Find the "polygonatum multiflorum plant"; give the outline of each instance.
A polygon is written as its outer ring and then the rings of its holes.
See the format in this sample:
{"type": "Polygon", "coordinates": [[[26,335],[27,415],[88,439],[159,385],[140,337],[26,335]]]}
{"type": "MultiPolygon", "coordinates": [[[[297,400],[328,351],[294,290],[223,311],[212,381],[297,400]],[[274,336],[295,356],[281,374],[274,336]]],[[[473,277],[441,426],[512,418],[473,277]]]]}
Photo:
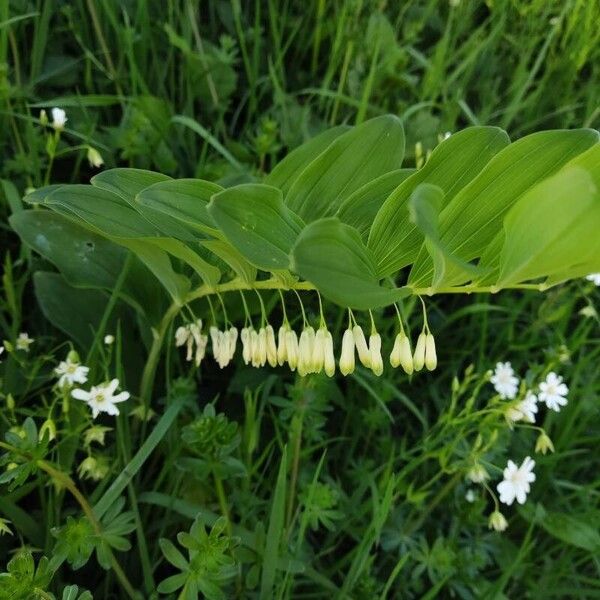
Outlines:
{"type": "MultiPolygon", "coordinates": [[[[600,148],[598,132],[589,129],[543,131],[512,142],[502,128],[483,126],[471,127],[445,138],[418,169],[404,167],[405,138],[401,119],[386,114],[354,127],[339,126],[327,130],[290,153],[262,181],[249,181],[228,187],[200,179],[173,179],[160,173],[128,168],[109,169],[92,178],[90,185],[51,185],[32,192],[25,199],[33,208],[12,215],[11,224],[25,242],[57,267],[61,274],[40,271],[35,274],[36,293],[48,317],[61,327],[73,318],[66,306],[49,307],[48,297],[63,297],[68,286],[108,291],[126,302],[153,331],[149,358],[142,378],[141,395],[147,397],[163,342],[177,314],[186,319],[195,300],[207,297],[213,317],[213,352],[219,364],[226,364],[235,350],[238,329],[230,326],[240,313],[246,324],[241,334],[247,364],[287,363],[302,374],[316,370],[334,371],[333,342],[324,322],[321,298],[348,309],[348,331],[357,329],[355,313],[396,304],[400,328],[390,363],[406,368],[435,367],[435,349],[424,311],[424,328],[413,355],[402,326],[402,299],[444,293],[496,292],[509,288],[544,290],[556,284],[600,270],[600,148]],[[304,342],[290,329],[284,306],[317,291],[322,319],[316,333],[304,315],[304,342]],[[272,327],[265,328],[265,300],[282,301],[284,318],[277,348],[272,327]],[[257,292],[264,325],[256,331],[249,320],[247,302],[257,292]],[[228,318],[223,297],[234,295],[244,310],[228,318]],[[226,332],[218,330],[214,307],[222,307],[226,332]],[[301,358],[310,348],[316,362],[301,358]]],[[[344,374],[353,370],[355,345],[361,362],[377,373],[383,369],[373,317],[369,344],[363,335],[345,336],[340,367],[344,374]]],[[[196,319],[177,330],[177,341],[202,360],[208,337],[196,319]]],[[[87,292],[82,313],[93,313],[97,295],[87,292]]]]}

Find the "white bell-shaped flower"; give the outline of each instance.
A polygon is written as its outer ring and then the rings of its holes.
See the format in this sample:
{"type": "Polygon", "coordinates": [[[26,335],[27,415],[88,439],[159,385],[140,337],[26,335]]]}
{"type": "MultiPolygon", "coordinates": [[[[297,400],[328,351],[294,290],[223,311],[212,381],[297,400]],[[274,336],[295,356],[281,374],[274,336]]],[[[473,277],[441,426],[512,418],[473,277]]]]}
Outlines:
{"type": "Polygon", "coordinates": [[[424,331],[420,333],[418,338],[413,357],[413,362],[414,370],[418,372],[418,371],[422,370],[425,364],[426,344],[426,335],[424,331]]]}
{"type": "Polygon", "coordinates": [[[266,357],[267,361],[271,367],[275,367],[278,363],[277,350],[277,346],[273,327],[271,325],[267,325],[265,329],[266,333],[266,357]]]}
{"type": "Polygon", "coordinates": [[[354,372],[355,366],[355,344],[354,335],[352,329],[348,328],[343,334],[342,343],[342,348],[339,361],[340,372],[345,376],[354,372]]]}
{"type": "Polygon", "coordinates": [[[333,340],[331,333],[327,330],[325,331],[324,350],[324,368],[325,372],[328,377],[332,377],[335,373],[335,360],[333,340]]]}
{"type": "Polygon", "coordinates": [[[381,352],[381,338],[380,334],[376,333],[372,333],[369,339],[369,343],[370,365],[372,370],[375,375],[380,376],[383,372],[384,367],[381,352]]]}
{"type": "Polygon", "coordinates": [[[367,368],[371,368],[371,356],[369,348],[364,334],[362,329],[359,325],[355,325],[353,328],[354,343],[357,351],[360,362],[367,368]]]}
{"type": "Polygon", "coordinates": [[[425,347],[425,365],[428,370],[433,371],[437,366],[437,358],[435,342],[434,337],[429,331],[426,336],[425,347]]]}
{"type": "Polygon", "coordinates": [[[288,365],[293,372],[298,367],[299,359],[299,341],[296,332],[290,329],[286,333],[285,339],[287,359],[288,365]]]}

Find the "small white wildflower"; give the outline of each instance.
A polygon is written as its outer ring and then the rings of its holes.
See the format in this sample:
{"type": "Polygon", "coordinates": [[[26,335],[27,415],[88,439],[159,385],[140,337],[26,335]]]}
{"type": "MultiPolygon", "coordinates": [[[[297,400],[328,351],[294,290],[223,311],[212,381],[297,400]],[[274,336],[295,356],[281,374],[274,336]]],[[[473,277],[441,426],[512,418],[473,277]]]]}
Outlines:
{"type": "Polygon", "coordinates": [[[26,333],[25,332],[21,332],[18,337],[16,341],[16,349],[26,351],[24,352],[29,352],[29,347],[35,340],[26,333]]]}
{"type": "Polygon", "coordinates": [[[104,160],[98,150],[88,145],[87,155],[87,159],[91,167],[95,168],[99,168],[104,164],[104,160]]]}
{"type": "Polygon", "coordinates": [[[279,329],[277,339],[277,361],[280,367],[286,362],[288,358],[287,356],[286,339],[287,333],[290,329],[288,324],[286,321],[279,329]]]}
{"type": "Polygon", "coordinates": [[[545,381],[540,383],[539,386],[540,391],[538,396],[540,402],[544,402],[548,408],[558,412],[560,411],[560,407],[566,405],[568,401],[566,397],[569,391],[567,385],[563,383],[563,378],[555,373],[551,371],[547,376],[545,381]]]}
{"type": "Polygon", "coordinates": [[[354,339],[354,344],[356,348],[360,362],[367,368],[371,368],[371,356],[366,340],[365,336],[362,329],[359,325],[355,325],[352,330],[354,339]]]}
{"type": "Polygon", "coordinates": [[[414,370],[418,371],[422,370],[425,364],[426,354],[426,346],[427,336],[425,332],[421,332],[417,340],[413,357],[413,362],[414,370]]]}
{"type": "Polygon", "coordinates": [[[315,337],[312,354],[311,372],[319,373],[323,370],[325,357],[325,351],[326,327],[320,327],[316,332],[315,337]]]}
{"type": "Polygon", "coordinates": [[[89,370],[89,367],[80,364],[69,356],[68,356],[66,360],[60,362],[58,366],[54,369],[55,374],[59,376],[58,385],[60,387],[70,386],[76,383],[82,384],[86,383],[89,370]]]}
{"type": "Polygon", "coordinates": [[[497,490],[500,495],[500,501],[510,506],[516,499],[519,504],[524,504],[526,500],[526,496],[530,491],[530,484],[536,480],[536,475],[532,472],[536,462],[528,456],[527,456],[519,467],[511,460],[508,461],[507,466],[503,472],[504,480],[497,485],[497,490]]]}
{"type": "Polygon", "coordinates": [[[477,463],[468,470],[467,474],[467,478],[474,483],[482,483],[489,479],[489,475],[487,471],[483,465],[477,463]]]}
{"type": "Polygon", "coordinates": [[[63,109],[55,107],[51,111],[53,121],[52,122],[52,127],[57,131],[63,130],[65,125],[67,121],[66,113],[63,109]]]}
{"type": "Polygon", "coordinates": [[[474,490],[470,488],[471,489],[468,489],[465,495],[465,498],[467,502],[472,503],[476,500],[476,494],[474,490]]]}
{"type": "Polygon", "coordinates": [[[104,344],[108,346],[112,345],[114,343],[115,339],[114,335],[110,334],[108,334],[104,336],[104,344]]]}
{"type": "Polygon", "coordinates": [[[119,385],[119,379],[113,379],[112,381],[93,387],[88,391],[78,388],[74,389],[71,393],[73,398],[86,402],[92,410],[93,418],[96,418],[101,412],[105,412],[110,415],[115,416],[119,414],[119,410],[116,404],[129,400],[130,394],[125,391],[115,395],[115,391],[119,385]]]}
{"type": "Polygon", "coordinates": [[[586,277],[587,280],[593,282],[596,286],[600,286],[600,273],[594,273],[587,276],[586,277]]]}
{"type": "Polygon", "coordinates": [[[508,526],[508,523],[506,519],[500,511],[496,510],[491,514],[489,518],[488,527],[498,532],[502,532],[506,530],[508,526]]]}
{"type": "Polygon", "coordinates": [[[340,372],[345,376],[354,372],[355,366],[355,344],[353,330],[349,328],[343,333],[341,354],[339,361],[340,372]]]}
{"type": "Polygon", "coordinates": [[[506,417],[510,422],[515,422],[523,420],[529,423],[535,423],[535,415],[538,411],[537,401],[537,397],[533,392],[528,391],[525,397],[515,405],[509,406],[506,412],[506,417]]]}
{"type": "Polygon", "coordinates": [[[250,363],[252,354],[251,353],[251,345],[250,340],[252,328],[248,327],[244,327],[240,333],[240,337],[242,344],[242,356],[245,364],[247,365],[250,363]]]}
{"type": "Polygon", "coordinates": [[[328,330],[325,332],[324,349],[324,371],[328,377],[332,377],[335,373],[335,359],[333,341],[332,334],[328,330]]]}
{"type": "MultiPolygon", "coordinates": [[[[176,329],[175,336],[175,343],[178,348],[186,344],[191,335],[189,328],[185,326],[180,326],[176,329]]],[[[105,342],[106,344],[106,339],[105,342]]]]}
{"type": "Polygon", "coordinates": [[[504,399],[514,399],[517,393],[519,384],[519,380],[515,375],[510,362],[498,362],[496,366],[494,373],[490,380],[499,396],[504,399]]]}
{"type": "Polygon", "coordinates": [[[312,325],[304,328],[300,336],[298,350],[298,373],[302,376],[312,372],[314,367],[313,362],[313,356],[316,337],[316,334],[312,325]]]}

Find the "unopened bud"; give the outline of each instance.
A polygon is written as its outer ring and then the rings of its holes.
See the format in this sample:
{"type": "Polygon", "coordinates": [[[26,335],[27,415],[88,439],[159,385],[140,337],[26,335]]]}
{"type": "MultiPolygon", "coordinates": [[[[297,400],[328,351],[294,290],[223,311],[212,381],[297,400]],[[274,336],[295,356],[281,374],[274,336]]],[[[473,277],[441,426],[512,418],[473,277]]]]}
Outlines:
{"type": "Polygon", "coordinates": [[[53,420],[49,418],[43,423],[40,429],[38,434],[39,440],[43,439],[46,434],[49,441],[56,439],[56,426],[53,420]]]}
{"type": "Polygon", "coordinates": [[[502,513],[497,510],[490,515],[488,523],[488,527],[498,532],[502,532],[506,530],[508,526],[508,523],[502,513]]]}
{"type": "Polygon", "coordinates": [[[418,372],[418,371],[422,370],[425,364],[426,344],[427,335],[422,331],[418,338],[413,357],[413,362],[414,370],[418,372]]]}
{"type": "Polygon", "coordinates": [[[541,432],[536,441],[535,450],[536,453],[541,453],[544,455],[549,451],[553,453],[554,451],[554,447],[552,442],[549,436],[545,432],[541,432]]]}
{"type": "Polygon", "coordinates": [[[383,372],[384,367],[382,358],[381,353],[381,339],[380,334],[376,333],[370,335],[369,342],[369,348],[371,368],[375,375],[380,376],[383,372]]]}
{"type": "Polygon", "coordinates": [[[425,366],[429,371],[433,371],[437,366],[437,357],[434,336],[430,333],[426,334],[425,351],[425,366]]]}
{"type": "Polygon", "coordinates": [[[341,355],[339,361],[340,372],[345,376],[352,373],[355,368],[355,341],[353,332],[351,329],[347,329],[343,334],[341,355]]]}

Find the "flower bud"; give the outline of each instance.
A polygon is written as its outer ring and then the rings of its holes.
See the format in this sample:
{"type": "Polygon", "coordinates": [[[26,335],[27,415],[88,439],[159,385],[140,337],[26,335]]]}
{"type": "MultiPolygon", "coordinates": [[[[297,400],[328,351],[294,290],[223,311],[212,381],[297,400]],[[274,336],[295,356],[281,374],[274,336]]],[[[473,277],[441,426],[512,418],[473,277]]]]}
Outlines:
{"type": "Polygon", "coordinates": [[[298,373],[303,376],[309,373],[313,372],[313,354],[316,336],[313,328],[309,326],[302,331],[299,342],[298,355],[298,373]]]}
{"type": "Polygon", "coordinates": [[[40,111],[39,118],[40,123],[43,127],[47,125],[49,121],[48,118],[47,113],[44,108],[40,111]]]}
{"type": "Polygon", "coordinates": [[[287,333],[289,329],[286,324],[280,327],[278,333],[277,356],[277,362],[281,367],[287,360],[287,356],[286,341],[287,333]]]}
{"type": "Polygon", "coordinates": [[[495,510],[489,517],[488,527],[498,532],[502,532],[506,530],[508,526],[508,524],[505,518],[502,513],[497,510],[495,510]]]}
{"type": "Polygon", "coordinates": [[[483,465],[477,463],[469,470],[466,477],[474,483],[482,483],[489,479],[489,475],[487,471],[483,465]]]}
{"type": "Polygon", "coordinates": [[[299,360],[299,345],[298,338],[296,332],[289,328],[286,333],[285,340],[287,359],[290,368],[293,372],[297,368],[299,360]]]}
{"type": "Polygon", "coordinates": [[[430,333],[426,334],[425,349],[425,366],[429,371],[433,371],[437,366],[437,357],[434,336],[430,333]]]}
{"type": "Polygon", "coordinates": [[[56,108],[52,108],[51,112],[53,120],[52,123],[52,127],[57,131],[62,131],[67,121],[66,113],[63,109],[55,107],[56,108]]]}
{"type": "Polygon", "coordinates": [[[113,344],[115,340],[115,338],[113,335],[109,334],[107,334],[104,338],[104,344],[108,346],[113,344]]]}
{"type": "Polygon", "coordinates": [[[277,348],[274,331],[272,326],[268,325],[266,328],[266,352],[267,360],[270,366],[273,367],[277,366],[278,362],[277,355],[277,348]]]}
{"type": "Polygon", "coordinates": [[[381,352],[381,339],[380,334],[376,333],[370,335],[369,342],[369,348],[371,369],[375,375],[380,376],[383,372],[384,367],[381,352]]]}
{"type": "Polygon", "coordinates": [[[546,454],[548,450],[553,453],[554,451],[554,447],[552,442],[548,435],[544,432],[541,432],[537,439],[535,447],[535,452],[538,453],[546,454]]]}
{"type": "Polygon", "coordinates": [[[413,362],[414,370],[418,371],[422,370],[425,363],[426,343],[426,334],[422,331],[418,338],[413,357],[413,362]]]}
{"type": "Polygon", "coordinates": [[[371,357],[369,349],[361,326],[355,325],[352,330],[354,339],[354,343],[359,357],[360,362],[366,367],[369,368],[371,367],[371,357]]]}
{"type": "Polygon", "coordinates": [[[227,338],[227,342],[228,356],[229,360],[233,359],[235,354],[238,336],[238,331],[236,327],[231,327],[226,334],[227,338]]]}
{"type": "Polygon", "coordinates": [[[56,425],[52,419],[48,418],[42,425],[40,429],[38,434],[39,440],[43,439],[46,434],[49,441],[56,439],[56,425]]]}
{"type": "Polygon", "coordinates": [[[340,372],[345,376],[354,372],[355,366],[355,344],[353,331],[349,328],[344,333],[342,341],[342,348],[339,362],[340,372]]]}
{"type": "Polygon", "coordinates": [[[88,145],[87,155],[87,159],[91,167],[95,168],[99,168],[104,164],[104,160],[98,150],[88,145]]]}
{"type": "Polygon", "coordinates": [[[74,350],[70,350],[67,355],[67,361],[72,362],[70,363],[75,363],[79,364],[80,362],[80,358],[78,353],[74,350]]]}
{"type": "Polygon", "coordinates": [[[395,368],[401,365],[404,371],[408,374],[412,374],[414,369],[413,362],[413,357],[410,345],[410,341],[404,331],[401,331],[396,337],[393,349],[390,358],[390,365],[395,368]]]}
{"type": "Polygon", "coordinates": [[[327,376],[332,377],[335,373],[335,359],[332,334],[328,331],[325,332],[324,349],[324,369],[327,376]]]}

